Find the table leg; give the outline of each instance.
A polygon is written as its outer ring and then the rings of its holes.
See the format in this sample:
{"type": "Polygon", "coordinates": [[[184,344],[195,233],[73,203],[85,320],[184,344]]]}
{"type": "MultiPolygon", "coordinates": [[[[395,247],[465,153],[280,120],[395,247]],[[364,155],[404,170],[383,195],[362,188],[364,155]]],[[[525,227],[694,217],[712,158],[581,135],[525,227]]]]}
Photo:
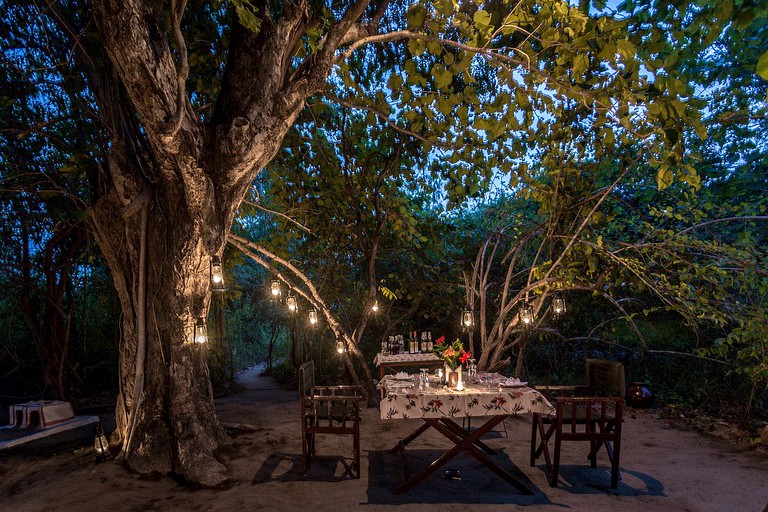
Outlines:
{"type": "MultiPolygon", "coordinates": [[[[451,422],[442,422],[446,427],[450,429],[457,435],[463,439],[470,434],[469,429],[465,429],[454,422],[450,421],[451,422]]],[[[474,444],[484,450],[487,454],[491,455],[495,455],[497,453],[495,451],[484,443],[477,439],[474,444]]]]}
{"type": "MultiPolygon", "coordinates": [[[[465,450],[483,464],[509,483],[516,487],[521,493],[529,495],[533,494],[526,486],[507,471],[502,468],[476,448],[477,441],[467,444],[465,450]]],[[[494,416],[479,428],[475,433],[471,434],[471,437],[477,436],[478,438],[506,419],[504,416],[494,416]]],[[[459,426],[452,421],[447,419],[440,419],[440,426],[446,426],[450,423],[457,427],[459,426]]],[[[461,444],[462,446],[471,439],[465,439],[461,444]]],[[[441,432],[447,437],[452,438],[445,432],[441,432]]],[[[452,441],[457,442],[458,439],[453,438],[452,441]]],[[[439,430],[441,428],[435,427],[439,430]]]]}
{"type": "Polygon", "coordinates": [[[554,473],[553,470],[553,465],[548,447],[548,443],[556,427],[556,423],[550,423],[549,428],[545,428],[541,414],[535,413],[533,419],[534,423],[532,437],[531,452],[530,465],[535,467],[535,460],[543,453],[547,470],[547,476],[551,479],[554,473]],[[535,433],[537,429],[541,440],[540,444],[535,449],[533,448],[536,438],[535,433]]]}
{"type": "MultiPolygon", "coordinates": [[[[385,365],[381,364],[380,367],[380,382],[383,381],[385,373],[385,365]]],[[[386,390],[382,387],[380,392],[382,401],[385,398],[386,394],[386,390]]]]}
{"type": "Polygon", "coordinates": [[[394,453],[398,451],[403,450],[407,444],[408,444],[424,432],[429,429],[431,425],[429,423],[425,423],[420,426],[410,434],[398,442],[393,448],[389,450],[389,453],[394,453]]]}
{"type": "Polygon", "coordinates": [[[486,423],[473,432],[462,436],[455,432],[457,428],[464,432],[456,423],[447,418],[437,419],[424,419],[426,428],[417,430],[423,431],[431,426],[455,443],[455,446],[442,455],[414,477],[407,479],[405,483],[394,490],[395,495],[406,492],[422,481],[462,451],[466,451],[508,482],[515,486],[519,491],[525,494],[533,494],[530,490],[505,470],[499,466],[474,446],[480,437],[504,420],[504,415],[492,416],[486,423]]]}

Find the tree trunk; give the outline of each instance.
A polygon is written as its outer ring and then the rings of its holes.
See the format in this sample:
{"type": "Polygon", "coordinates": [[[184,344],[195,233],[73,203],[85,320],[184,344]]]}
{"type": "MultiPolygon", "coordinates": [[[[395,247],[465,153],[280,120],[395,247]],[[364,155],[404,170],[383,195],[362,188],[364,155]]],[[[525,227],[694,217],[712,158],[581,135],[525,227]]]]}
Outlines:
{"type": "Polygon", "coordinates": [[[146,220],[141,212],[124,215],[125,208],[114,193],[104,197],[91,212],[95,235],[109,265],[123,311],[120,368],[121,393],[118,399],[116,436],[122,444],[122,457],[130,468],[142,473],[178,474],[201,485],[219,485],[226,479],[225,467],[212,458],[213,451],[228,439],[216,419],[206,363],[206,345],[193,343],[194,326],[199,316],[205,318],[209,300],[209,255],[203,242],[207,234],[206,223],[199,209],[182,207],[186,203],[160,187],[151,194],[136,194],[146,199],[146,220]],[[145,261],[145,279],[140,275],[145,261]]]}
{"type": "MultiPolygon", "coordinates": [[[[215,415],[204,347],[192,342],[195,321],[207,314],[210,298],[209,273],[210,257],[221,254],[237,208],[257,173],[273,158],[308,97],[321,89],[335,62],[335,52],[349,28],[360,19],[368,2],[364,0],[352,3],[342,19],[327,29],[321,48],[295,69],[292,63],[310,21],[310,4],[305,0],[282,3],[279,17],[263,16],[258,34],[242,26],[233,12],[232,29],[227,33],[226,63],[214,107],[204,121],[193,108],[187,90],[189,63],[181,24],[186,2],[157,3],[146,0],[93,0],[88,3],[93,20],[56,3],[49,4],[54,20],[62,25],[65,33],[89,33],[75,45],[109,135],[108,156],[93,179],[97,200],[90,213],[95,236],[110,269],[122,309],[122,343],[120,347],[120,388],[115,439],[121,443],[121,457],[129,467],[142,473],[175,473],[198,485],[215,486],[226,481],[225,467],[214,459],[215,449],[228,440],[215,415]]],[[[268,2],[257,2],[260,15],[270,9],[268,2]]]]}

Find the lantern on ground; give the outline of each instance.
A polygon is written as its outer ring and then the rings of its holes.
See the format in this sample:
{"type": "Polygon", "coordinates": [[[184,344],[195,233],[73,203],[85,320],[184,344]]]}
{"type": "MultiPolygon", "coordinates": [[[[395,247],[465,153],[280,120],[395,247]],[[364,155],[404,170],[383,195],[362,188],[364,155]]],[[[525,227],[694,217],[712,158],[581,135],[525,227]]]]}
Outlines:
{"type": "Polygon", "coordinates": [[[315,326],[316,325],[318,321],[318,316],[316,308],[312,308],[309,312],[309,322],[311,326],[315,326]]]}
{"type": "Polygon", "coordinates": [[[343,341],[339,340],[340,341],[336,341],[336,350],[339,354],[343,354],[345,351],[346,350],[343,341]]]}
{"type": "Polygon", "coordinates": [[[270,289],[272,298],[276,298],[280,296],[281,292],[280,287],[280,282],[276,279],[275,279],[271,281],[271,285],[270,289]]]}
{"type": "Polygon", "coordinates": [[[109,448],[109,444],[101,425],[97,425],[95,429],[94,445],[94,449],[96,457],[96,463],[103,462],[109,459],[110,455],[109,448]]]}
{"type": "Polygon", "coordinates": [[[210,274],[212,289],[212,291],[219,292],[225,291],[225,287],[224,283],[223,272],[221,261],[218,256],[212,256],[211,260],[210,269],[210,274]]]}
{"type": "Polygon", "coordinates": [[[193,339],[196,344],[203,344],[208,342],[207,329],[204,319],[201,316],[196,322],[194,330],[194,335],[193,339]]]}
{"type": "Polygon", "coordinates": [[[371,308],[371,311],[375,313],[379,311],[379,306],[377,300],[375,300],[371,308]]]}
{"type": "Polygon", "coordinates": [[[520,317],[523,323],[527,326],[533,323],[534,318],[533,309],[531,305],[526,302],[521,310],[520,317]]]}
{"type": "Polygon", "coordinates": [[[472,310],[466,309],[462,312],[461,321],[462,329],[466,331],[471,329],[474,325],[474,315],[472,310]]]}
{"type": "Polygon", "coordinates": [[[286,304],[290,313],[296,313],[298,309],[297,301],[296,296],[289,292],[289,293],[286,299],[286,304]]]}
{"type": "Polygon", "coordinates": [[[552,309],[554,314],[556,318],[558,318],[563,315],[566,311],[566,306],[564,298],[562,295],[558,294],[553,298],[552,305],[552,309]]]}

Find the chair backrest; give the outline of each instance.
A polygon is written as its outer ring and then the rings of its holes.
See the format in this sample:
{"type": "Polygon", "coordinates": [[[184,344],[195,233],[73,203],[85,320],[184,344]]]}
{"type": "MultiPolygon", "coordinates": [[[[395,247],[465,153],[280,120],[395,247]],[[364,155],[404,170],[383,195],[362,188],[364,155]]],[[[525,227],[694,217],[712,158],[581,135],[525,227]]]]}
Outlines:
{"type": "Polygon", "coordinates": [[[309,361],[302,364],[299,369],[299,390],[302,397],[307,396],[315,384],[315,380],[314,361],[309,361]]]}
{"type": "Polygon", "coordinates": [[[623,364],[619,362],[601,359],[587,359],[586,363],[587,383],[586,381],[589,396],[604,396],[625,397],[625,374],[623,364]]]}

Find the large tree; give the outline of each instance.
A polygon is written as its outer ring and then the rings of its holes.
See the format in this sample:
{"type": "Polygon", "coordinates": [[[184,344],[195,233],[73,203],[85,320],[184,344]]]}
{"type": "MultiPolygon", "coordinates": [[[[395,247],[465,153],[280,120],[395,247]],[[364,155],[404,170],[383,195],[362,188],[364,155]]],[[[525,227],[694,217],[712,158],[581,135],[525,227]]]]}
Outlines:
{"type": "Polygon", "coordinates": [[[561,0],[474,3],[385,1],[283,2],[233,0],[230,4],[170,0],[170,5],[146,0],[62,0],[48,3],[39,14],[41,30],[70,40],[76,59],[62,58],[61,67],[85,75],[93,102],[73,115],[97,112],[99,123],[91,156],[99,171],[93,178],[94,201],[88,211],[93,232],[110,269],[123,311],[116,441],[128,466],[141,472],[175,473],[202,485],[217,485],[226,480],[226,469],[213,457],[217,447],[228,440],[216,421],[204,356],[192,340],[195,322],[206,315],[210,299],[209,266],[212,257],[222,253],[234,214],[255,176],[271,160],[310,96],[324,91],[328,80],[342,88],[338,100],[358,106],[421,143],[432,159],[447,162],[446,190],[452,200],[477,192],[482,181],[513,169],[525,176],[526,150],[551,135],[563,105],[580,105],[580,129],[592,129],[601,140],[638,141],[662,179],[685,172],[682,127],[694,123],[698,113],[684,85],[659,73],[653,85],[635,51],[644,41],[628,32],[628,23],[607,14],[589,14],[590,1],[577,8],[561,0]],[[369,52],[374,42],[382,53],[369,52]]]}

